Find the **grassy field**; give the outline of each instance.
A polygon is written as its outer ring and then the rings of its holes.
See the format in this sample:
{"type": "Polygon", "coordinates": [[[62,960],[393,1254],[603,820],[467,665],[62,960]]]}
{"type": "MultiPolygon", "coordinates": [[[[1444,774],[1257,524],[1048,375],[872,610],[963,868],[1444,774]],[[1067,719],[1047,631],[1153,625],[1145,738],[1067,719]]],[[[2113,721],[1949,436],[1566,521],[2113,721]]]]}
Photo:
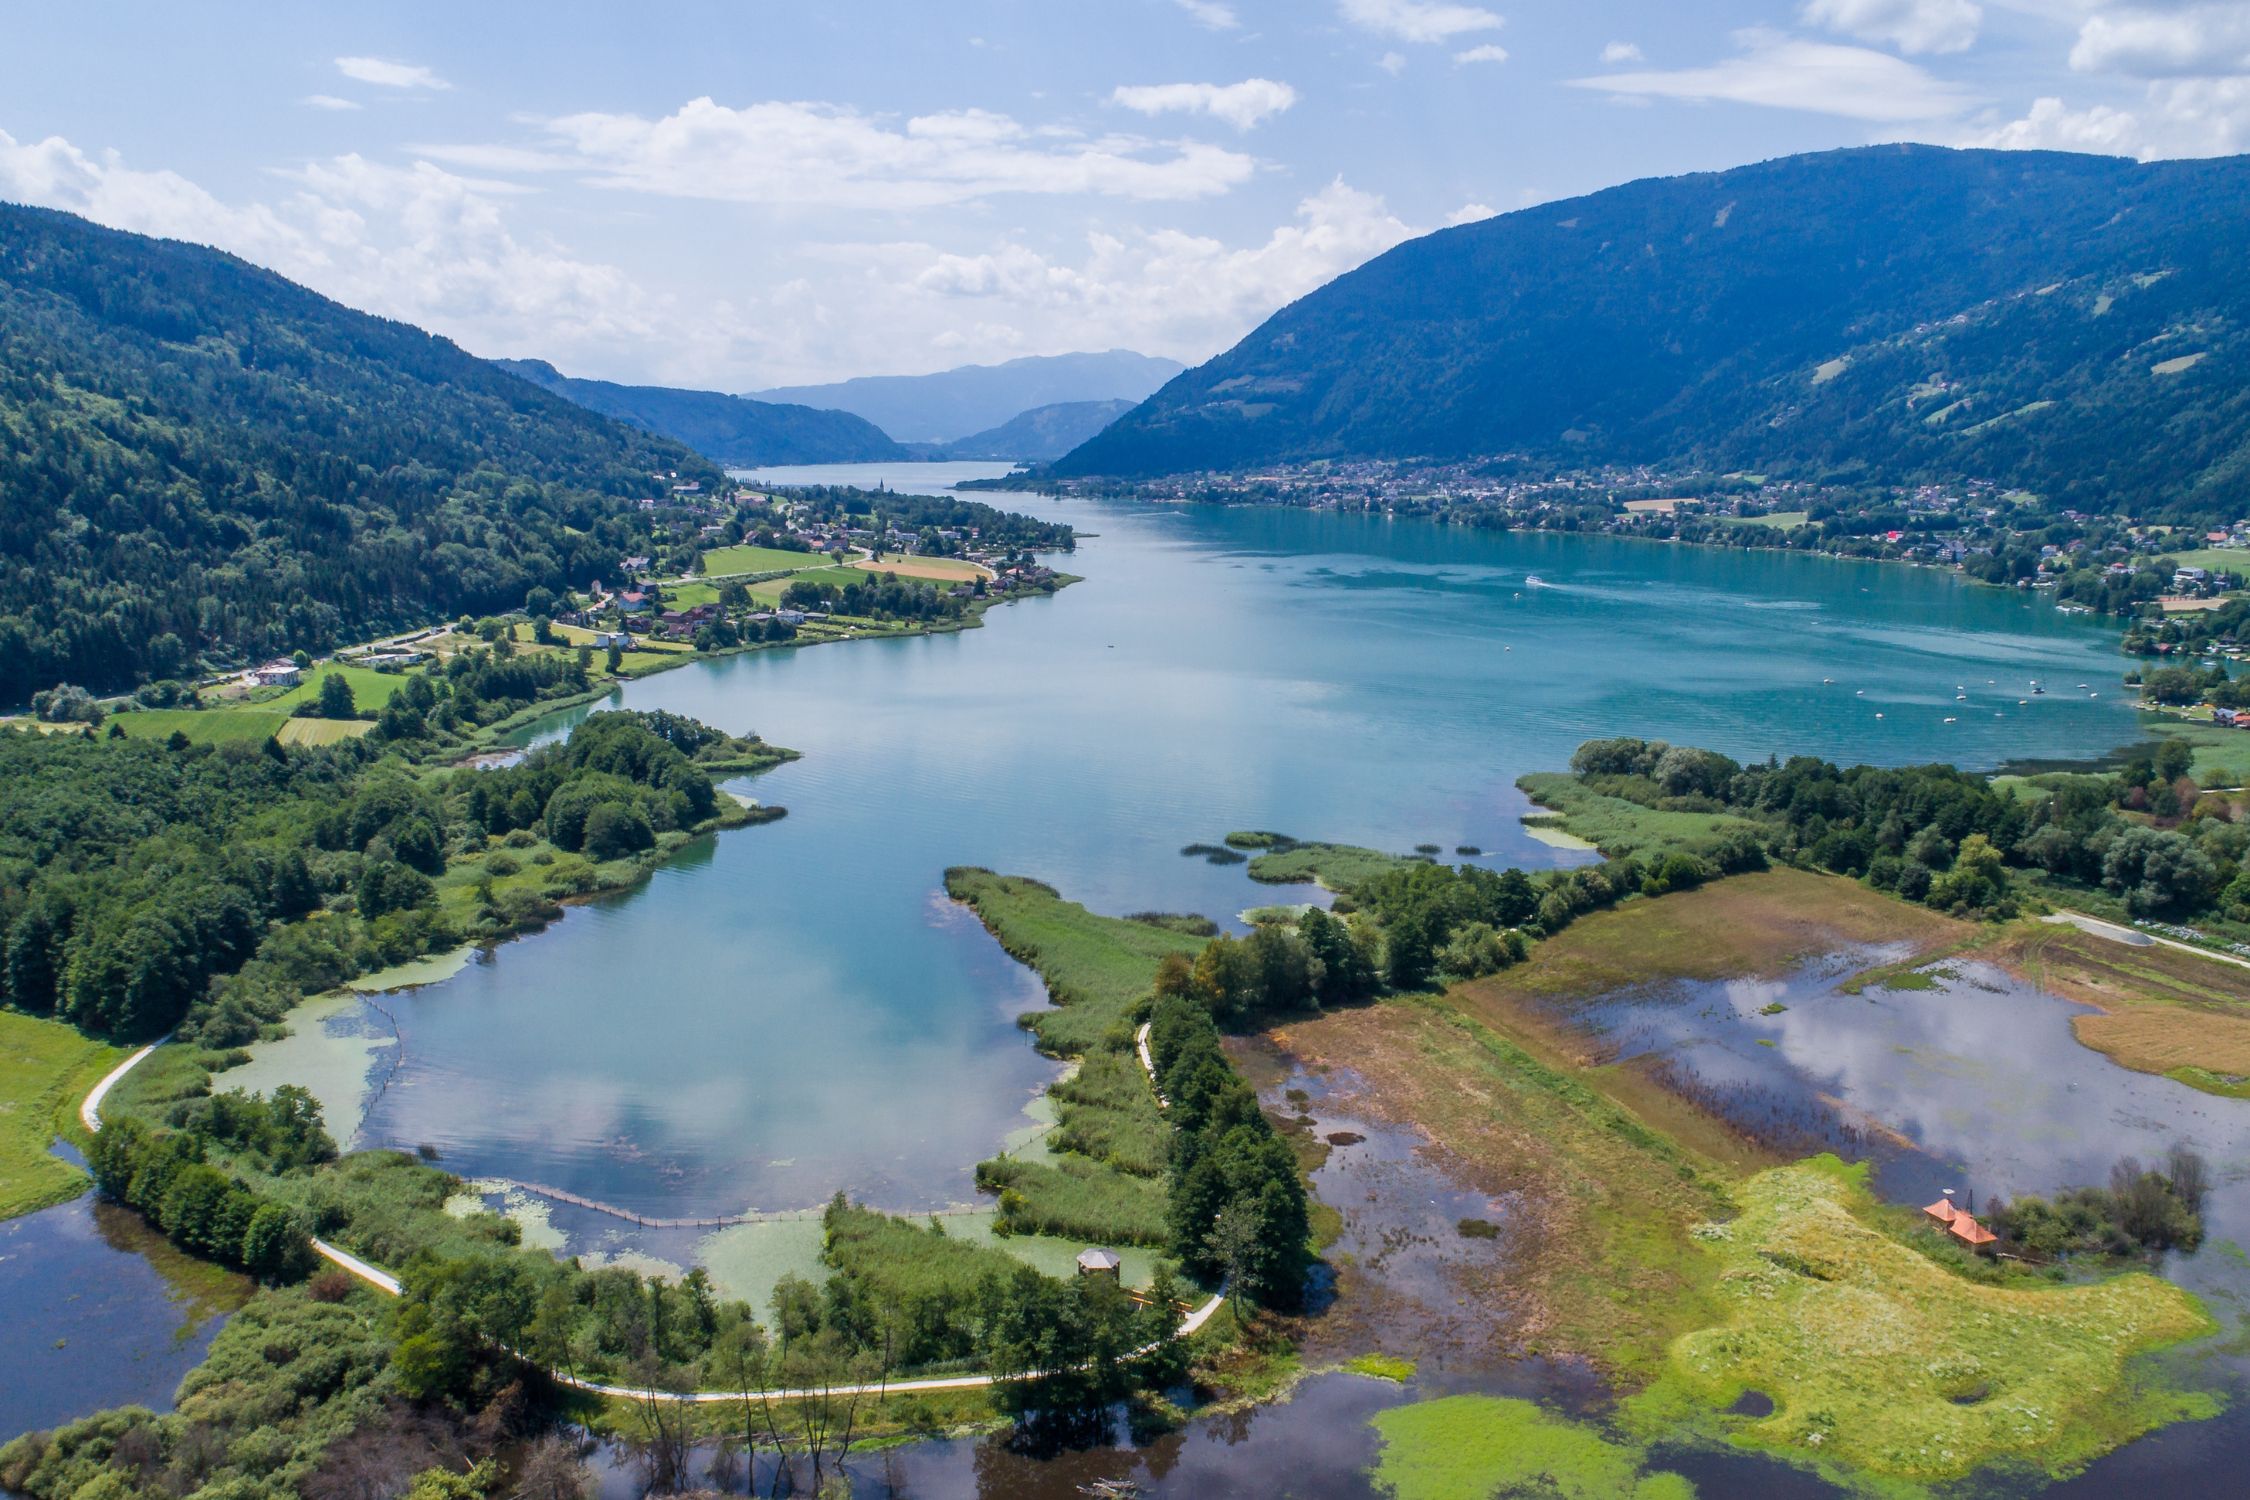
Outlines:
{"type": "Polygon", "coordinates": [[[297,685],[279,696],[256,704],[257,708],[291,714],[299,705],[317,700],[324,679],[341,674],[351,687],[356,708],[362,712],[380,709],[407,684],[408,676],[402,673],[387,673],[368,668],[330,663],[316,667],[297,685]]]}
{"type": "Polygon", "coordinates": [[[0,1219],[9,1218],[76,1197],[90,1181],[82,1171],[49,1152],[64,1119],[72,1118],[84,1094],[124,1055],[120,1049],[86,1038],[67,1025],[17,1013],[0,1011],[0,1219]]]}
{"type": "Polygon", "coordinates": [[[2250,731],[2223,727],[2205,720],[2187,720],[2169,714],[2142,714],[2142,728],[2155,737],[2186,740],[2193,753],[2189,775],[2202,787],[2232,787],[2250,784],[2250,731]]]}
{"type": "Polygon", "coordinates": [[[1772,1414],[1729,1423],[1732,1441],[1899,1482],[1941,1482],[2011,1459],[2060,1475],[2164,1422],[2216,1414],[2216,1401],[2131,1378],[2126,1363],[2137,1352],[2209,1334],[2217,1326],[2191,1294],[2142,1272],[2066,1287],[1996,1285],[1959,1276],[1908,1243],[1900,1211],[1881,1209],[1864,1185],[1865,1170],[1825,1157],[1757,1174],[1737,1190],[1739,1217],[1697,1227],[1696,1242],[1716,1265],[1721,1319],[1676,1341],[1665,1378],[1627,1408],[1637,1427],[1666,1431],[1686,1402],[1721,1412],[1752,1389],[1772,1398],[1772,1414]]]}
{"type": "Polygon", "coordinates": [[[921,579],[939,582],[960,582],[991,576],[991,570],[967,560],[936,557],[907,556],[902,558],[894,557],[878,562],[872,559],[863,559],[851,565],[856,569],[877,574],[894,573],[899,577],[921,579]]]}
{"type": "Polygon", "coordinates": [[[1771,512],[1764,516],[1746,517],[1729,516],[1720,518],[1725,524],[1762,526],[1780,529],[1787,529],[1808,524],[1810,512],[1804,511],[1771,512]]]}
{"type": "Polygon", "coordinates": [[[839,588],[867,581],[868,574],[848,566],[812,566],[786,578],[775,578],[747,585],[748,591],[754,600],[769,608],[779,603],[782,595],[791,584],[802,580],[839,588]]]}
{"type": "Polygon", "coordinates": [[[1389,1409],[1372,1419],[1383,1444],[1373,1476],[1376,1486],[1398,1500],[1488,1500],[1495,1496],[1538,1495],[1564,1500],[1694,1500],[1695,1486],[1678,1474],[1648,1468],[1646,1455],[1636,1445],[1607,1436],[1597,1428],[1551,1414],[1530,1401],[1479,1395],[1455,1395],[1389,1409]]]}
{"type": "Polygon", "coordinates": [[[701,558],[704,577],[717,578],[747,574],[799,570],[822,565],[828,560],[823,554],[747,545],[738,545],[705,551],[701,558]]]}
{"type": "Polygon", "coordinates": [[[2178,567],[2199,567],[2215,572],[2227,572],[2242,576],[2250,576],[2250,549],[2238,548],[2195,547],[2183,550],[2167,550],[2161,554],[2172,559],[2178,567]]]}
{"type": "Polygon", "coordinates": [[[165,739],[177,730],[195,744],[214,744],[235,741],[261,741],[273,737],[289,721],[284,714],[262,708],[213,708],[205,709],[153,709],[113,715],[99,732],[106,734],[109,723],[120,726],[128,737],[165,739]]]}
{"type": "Polygon", "coordinates": [[[311,718],[289,718],[276,732],[275,736],[282,744],[305,745],[332,744],[367,734],[376,727],[372,720],[335,720],[311,718]]]}
{"type": "Polygon", "coordinates": [[[1740,818],[1722,814],[1661,811],[1593,792],[1568,773],[1538,773],[1520,778],[1517,785],[1536,802],[1558,814],[1557,827],[1588,842],[1612,858],[1707,849],[1734,831],[1754,831],[1756,826],[1740,818]]]}

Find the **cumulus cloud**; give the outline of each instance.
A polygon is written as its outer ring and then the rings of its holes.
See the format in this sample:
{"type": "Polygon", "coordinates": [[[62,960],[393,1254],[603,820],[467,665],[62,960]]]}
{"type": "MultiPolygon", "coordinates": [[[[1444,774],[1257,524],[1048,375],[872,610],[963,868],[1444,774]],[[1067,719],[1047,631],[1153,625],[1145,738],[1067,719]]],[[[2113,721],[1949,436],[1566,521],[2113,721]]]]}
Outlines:
{"type": "Polygon", "coordinates": [[[1230,30],[1239,28],[1239,19],[1231,6],[1214,0],[1175,0],[1176,4],[1198,24],[1212,30],[1230,30]]]}
{"type": "Polygon", "coordinates": [[[543,146],[433,145],[421,149],[431,159],[485,171],[568,170],[601,187],[712,201],[875,210],[906,210],[950,205],[1008,194],[1086,194],[1142,200],[1189,200],[1222,194],[1252,176],[1256,163],[1245,154],[1194,141],[1160,142],[1123,134],[1088,139],[1030,128],[1003,114],[974,108],[897,120],[834,104],[772,101],[731,108],[705,97],[656,120],[633,114],[585,113],[539,121],[543,146]]]}
{"type": "Polygon", "coordinates": [[[426,66],[366,56],[348,56],[335,58],[335,66],[344,76],[366,84],[396,89],[437,91],[450,89],[451,85],[426,66]]]}
{"type": "Polygon", "coordinates": [[[1575,87],[1602,91],[1622,98],[1744,103],[1890,124],[1951,119],[1977,102],[1956,87],[1897,57],[1871,49],[1803,40],[1760,27],[1737,33],[1738,55],[1700,68],[1612,73],[1568,81],[1575,87]]]}
{"type": "Polygon", "coordinates": [[[654,341],[691,349],[700,334],[692,322],[671,319],[664,303],[643,294],[621,270],[580,259],[553,245],[528,242],[509,230],[499,203],[481,186],[424,161],[401,168],[348,154],[276,175],[281,191],[270,201],[230,205],[175,171],[131,167],[115,152],[91,153],[60,137],[21,142],[0,130],[0,197],[70,211],[110,227],[207,244],[242,256],[355,307],[431,328],[481,352],[551,351],[559,358],[591,361],[635,357],[654,341]]]}
{"type": "Polygon", "coordinates": [[[1482,7],[1439,0],[1339,0],[1339,11],[1346,20],[1371,32],[1406,42],[1427,44],[1448,42],[1461,35],[1500,28],[1504,23],[1503,17],[1482,7]]]}
{"type": "Polygon", "coordinates": [[[1889,43],[1905,53],[1950,53],[1966,50],[1976,42],[1982,22],[1982,8],[1975,0],[1807,0],[1802,13],[1806,21],[1862,40],[1889,43]]]}
{"type": "Polygon", "coordinates": [[[1496,44],[1485,44],[1455,52],[1453,60],[1458,64],[1501,63],[1507,61],[1510,55],[1506,49],[1496,44]]]}
{"type": "Polygon", "coordinates": [[[1603,47],[1599,60],[1605,65],[1611,66],[1645,61],[1645,57],[1641,48],[1636,44],[1624,41],[1612,41],[1603,47]]]}
{"type": "MultiPolygon", "coordinates": [[[[1417,233],[1389,211],[1382,200],[1337,180],[1301,201],[1291,222],[1279,226],[1261,243],[1235,248],[1218,239],[1165,230],[1089,234],[1084,257],[1072,263],[1015,243],[975,255],[936,253],[912,277],[907,290],[928,305],[900,314],[916,326],[946,326],[969,322],[1035,331],[1064,325],[1078,348],[1110,343],[1200,359],[1228,344],[1278,308],[1417,233]]],[[[868,252],[892,268],[915,253],[907,246],[868,252]]]]}
{"type": "Polygon", "coordinates": [[[2082,73],[2119,73],[2141,78],[2236,76],[2250,74],[2250,6],[2232,0],[2228,3],[2121,7],[2087,16],[2070,55],[2071,68],[2082,73]]]}
{"type": "Polygon", "coordinates": [[[1145,115],[1173,112],[1202,113],[1223,121],[1242,131],[1293,107],[1299,95],[1286,83],[1254,77],[1236,84],[1181,83],[1116,87],[1111,96],[1112,103],[1145,115]]]}
{"type": "Polygon", "coordinates": [[[2190,79],[2152,81],[2139,108],[2126,109],[2098,103],[2081,108],[2070,108],[2061,97],[2039,97],[2023,116],[2009,120],[1984,120],[1953,138],[1952,144],[1995,148],[2071,150],[2130,156],[2143,160],[2237,154],[2250,149],[2250,78],[2190,79]]]}

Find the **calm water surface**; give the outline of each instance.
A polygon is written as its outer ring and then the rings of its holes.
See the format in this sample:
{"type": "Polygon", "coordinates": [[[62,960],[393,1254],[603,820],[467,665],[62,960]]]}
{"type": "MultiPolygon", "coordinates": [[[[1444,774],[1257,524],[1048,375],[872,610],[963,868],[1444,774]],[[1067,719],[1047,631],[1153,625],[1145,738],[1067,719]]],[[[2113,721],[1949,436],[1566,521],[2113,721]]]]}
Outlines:
{"type": "MultiPolygon", "coordinates": [[[[973,1197],[970,1167],[1022,1123],[1021,1108],[1053,1074],[1010,1024],[1037,989],[941,892],[945,867],[965,862],[1039,876],[1098,909],[1234,912],[1260,898],[1240,873],[1181,858],[1179,846],[1247,826],[1388,846],[1478,844],[1494,863],[1550,864],[1562,857],[1522,834],[1517,775],[1562,765],[1582,738],[1635,731],[1755,756],[1801,752],[1891,762],[2086,755],[2133,735],[2107,632],[2028,598],[1904,568],[1559,536],[1496,534],[1266,509],[1172,511],[1000,494],[989,498],[1095,532],[1063,566],[1086,579],[1055,597],[995,608],[982,629],[946,636],[757,654],[694,666],[633,684],[620,700],[758,732],[807,754],[750,789],[792,810],[785,822],[717,838],[628,896],[580,909],[538,939],[506,945],[456,978],[395,997],[405,1063],[365,1120],[364,1141],[435,1145],[454,1170],[552,1185],[649,1214],[684,1217],[815,1204],[840,1187],[890,1208],[928,1207],[973,1197]],[[2018,704],[2033,677],[2059,690],[2018,704]]],[[[997,466],[953,465],[773,472],[766,478],[918,487],[997,466]]]]}

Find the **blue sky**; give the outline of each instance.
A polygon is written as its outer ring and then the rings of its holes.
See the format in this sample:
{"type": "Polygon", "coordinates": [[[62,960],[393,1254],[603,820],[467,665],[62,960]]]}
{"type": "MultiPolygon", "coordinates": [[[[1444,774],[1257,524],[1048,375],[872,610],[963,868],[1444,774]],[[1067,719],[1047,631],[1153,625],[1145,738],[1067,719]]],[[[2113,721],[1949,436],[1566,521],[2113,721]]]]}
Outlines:
{"type": "Polygon", "coordinates": [[[70,209],[120,227],[218,244],[361,308],[421,323],[484,355],[548,357],[571,374],[736,389],[1117,345],[1197,361],[1221,350],[1275,308],[1416,232],[1630,180],[1881,140],[2094,150],[2147,157],[2250,150],[2250,0],[1742,0],[1471,5],[1462,0],[1001,0],[593,4],[159,5],[12,6],[0,66],[0,197],[70,209]]]}

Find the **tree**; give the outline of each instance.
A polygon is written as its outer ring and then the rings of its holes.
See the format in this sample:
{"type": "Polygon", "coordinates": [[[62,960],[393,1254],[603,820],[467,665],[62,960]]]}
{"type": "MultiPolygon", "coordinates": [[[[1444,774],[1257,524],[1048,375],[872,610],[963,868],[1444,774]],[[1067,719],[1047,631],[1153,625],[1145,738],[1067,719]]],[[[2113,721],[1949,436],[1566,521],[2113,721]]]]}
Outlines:
{"type": "Polygon", "coordinates": [[[347,677],[339,670],[324,675],[320,682],[317,699],[320,717],[333,720],[350,720],[358,715],[352,687],[347,677]]]}
{"type": "Polygon", "coordinates": [[[607,644],[605,661],[607,672],[614,677],[620,672],[623,664],[623,648],[613,636],[607,644]]]}
{"type": "Polygon", "coordinates": [[[1256,1300],[1262,1289],[1258,1283],[1261,1225],[1254,1205],[1238,1198],[1221,1208],[1204,1238],[1210,1258],[1221,1268],[1227,1284],[1230,1305],[1239,1314],[1244,1299],[1256,1300]]]}

